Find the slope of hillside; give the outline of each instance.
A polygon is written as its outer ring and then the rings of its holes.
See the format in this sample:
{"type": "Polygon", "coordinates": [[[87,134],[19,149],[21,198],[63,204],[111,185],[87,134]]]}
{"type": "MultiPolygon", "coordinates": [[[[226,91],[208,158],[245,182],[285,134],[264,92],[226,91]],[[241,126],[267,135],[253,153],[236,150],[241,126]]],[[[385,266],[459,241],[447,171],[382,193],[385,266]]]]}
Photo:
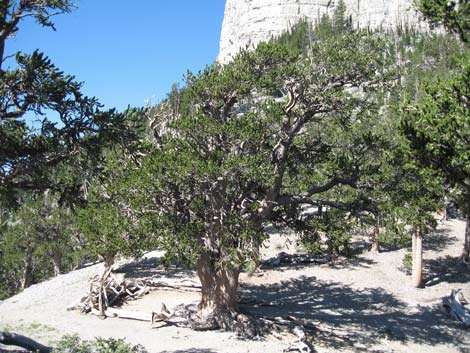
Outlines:
{"type": "MultiPolygon", "coordinates": [[[[260,43],[280,34],[290,28],[302,19],[307,19],[314,24],[324,14],[332,15],[340,1],[324,0],[227,0],[221,34],[218,62],[227,63],[240,48],[253,47],[260,43]]],[[[399,26],[410,26],[427,31],[429,27],[422,19],[420,15],[413,10],[413,0],[343,0],[347,10],[347,16],[351,18],[353,25],[364,28],[374,28],[395,29],[399,26]]]]}
{"type": "MultiPolygon", "coordinates": [[[[409,276],[399,270],[406,250],[391,251],[373,255],[365,253],[354,260],[341,262],[334,265],[312,265],[301,267],[286,267],[259,271],[253,276],[242,275],[241,297],[273,304],[269,306],[242,306],[248,312],[272,317],[292,315],[313,324],[316,328],[312,334],[312,342],[318,352],[409,352],[438,353],[470,351],[470,335],[441,308],[442,298],[448,295],[451,289],[462,288],[466,297],[470,299],[470,271],[468,266],[460,264],[458,260],[464,235],[464,221],[451,220],[440,226],[437,231],[426,240],[424,257],[427,289],[411,289],[409,276]]],[[[123,338],[135,344],[140,343],[151,352],[191,352],[195,353],[210,352],[282,352],[294,337],[288,335],[278,338],[270,337],[252,341],[239,340],[232,333],[218,332],[199,332],[172,326],[151,329],[149,323],[122,319],[103,319],[67,311],[66,306],[86,292],[88,278],[101,270],[99,264],[48,280],[32,287],[0,304],[0,329],[8,328],[52,344],[54,340],[66,333],[77,333],[83,338],[89,339],[97,336],[123,338]]],[[[140,300],[126,304],[127,309],[145,311],[158,310],[162,301],[170,308],[182,303],[197,303],[199,294],[165,291],[154,291],[140,300]]],[[[194,273],[186,272],[166,273],[152,265],[158,260],[151,258],[123,268],[127,277],[170,277],[195,278],[194,273]]],[[[281,237],[274,237],[270,253],[283,245],[281,237]]]]}

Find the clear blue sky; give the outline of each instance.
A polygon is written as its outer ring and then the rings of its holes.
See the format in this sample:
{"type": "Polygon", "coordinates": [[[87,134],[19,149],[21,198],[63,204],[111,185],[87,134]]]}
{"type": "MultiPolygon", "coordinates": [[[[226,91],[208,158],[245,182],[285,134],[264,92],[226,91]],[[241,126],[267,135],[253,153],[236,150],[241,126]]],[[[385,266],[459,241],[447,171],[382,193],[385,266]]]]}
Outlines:
{"type": "Polygon", "coordinates": [[[79,7],[71,14],[54,17],[57,31],[47,28],[43,28],[31,21],[20,23],[17,38],[8,40],[6,50],[7,54],[20,50],[29,54],[37,48],[50,57],[53,63],[66,73],[75,75],[78,81],[84,82],[84,94],[97,97],[107,108],[115,107],[122,110],[129,106],[143,106],[148,97],[157,102],[165,96],[174,82],[182,83],[182,79],[187,70],[197,71],[214,62],[217,55],[224,10],[226,0],[75,0],[79,7]]]}

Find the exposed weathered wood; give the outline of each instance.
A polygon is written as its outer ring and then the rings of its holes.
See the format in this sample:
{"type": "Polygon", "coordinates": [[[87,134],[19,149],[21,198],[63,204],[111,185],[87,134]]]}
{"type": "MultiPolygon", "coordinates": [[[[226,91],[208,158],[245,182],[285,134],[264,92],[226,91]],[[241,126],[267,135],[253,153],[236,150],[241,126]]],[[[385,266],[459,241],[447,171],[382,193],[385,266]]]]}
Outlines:
{"type": "Polygon", "coordinates": [[[92,308],[101,312],[101,317],[106,317],[105,311],[113,305],[120,304],[126,301],[139,298],[148,293],[151,288],[141,281],[129,280],[125,280],[122,276],[117,276],[112,273],[112,267],[106,268],[101,275],[97,275],[90,279],[88,291],[87,295],[81,298],[67,307],[68,310],[79,310],[86,313],[90,312],[92,308]]]}
{"type": "Polygon", "coordinates": [[[423,234],[418,231],[414,231],[412,235],[413,239],[412,248],[413,255],[412,272],[412,283],[413,287],[418,288],[424,288],[424,283],[422,278],[423,262],[423,234]]]}
{"type": "Polygon", "coordinates": [[[295,347],[299,352],[304,353],[310,353],[314,352],[314,348],[313,347],[307,340],[306,334],[305,333],[301,326],[296,326],[293,331],[293,332],[298,338],[298,342],[296,342],[295,347]]]}
{"type": "Polygon", "coordinates": [[[68,311],[77,310],[81,310],[83,306],[83,303],[88,299],[88,295],[87,295],[75,301],[66,307],[66,308],[68,311]]]}
{"type": "Polygon", "coordinates": [[[112,308],[108,308],[105,312],[106,316],[117,317],[125,319],[130,319],[142,321],[147,321],[151,322],[152,318],[152,313],[150,312],[143,312],[126,310],[122,309],[112,308]]]}
{"type": "MultiPolygon", "coordinates": [[[[167,307],[162,302],[162,306],[159,312],[148,312],[134,311],[115,308],[107,308],[104,312],[104,317],[115,318],[130,319],[134,320],[152,322],[152,324],[159,321],[167,321],[172,318],[174,313],[167,309],[167,307]]],[[[97,316],[101,316],[101,311],[92,307],[91,313],[97,316]]]]}
{"type": "Polygon", "coordinates": [[[48,353],[52,352],[52,348],[43,345],[25,336],[13,333],[7,332],[0,332],[0,344],[6,345],[10,345],[20,347],[28,350],[29,351],[43,353],[48,353]]]}
{"type": "Polygon", "coordinates": [[[450,295],[445,304],[449,307],[451,316],[455,319],[461,322],[465,327],[470,327],[470,309],[464,306],[460,298],[461,290],[456,291],[452,290],[450,295]]]}
{"type": "Polygon", "coordinates": [[[154,327],[154,325],[156,322],[163,321],[167,321],[173,317],[174,313],[167,309],[166,305],[163,302],[159,313],[153,312],[151,317],[152,327],[154,327]]]}
{"type": "Polygon", "coordinates": [[[200,292],[202,287],[199,283],[192,281],[185,280],[181,281],[172,281],[170,282],[166,281],[162,281],[151,279],[153,280],[147,280],[143,282],[150,287],[161,290],[167,290],[165,289],[172,290],[180,291],[195,292],[200,292]]]}

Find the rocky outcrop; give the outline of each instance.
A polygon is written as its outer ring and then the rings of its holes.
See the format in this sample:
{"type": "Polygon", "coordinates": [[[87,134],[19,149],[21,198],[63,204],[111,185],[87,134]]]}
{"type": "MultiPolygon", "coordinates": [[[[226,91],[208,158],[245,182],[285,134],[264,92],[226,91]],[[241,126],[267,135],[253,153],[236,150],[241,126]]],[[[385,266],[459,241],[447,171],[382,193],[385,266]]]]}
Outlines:
{"type": "MultiPolygon", "coordinates": [[[[240,48],[253,47],[260,42],[268,40],[272,37],[280,34],[301,20],[305,18],[313,23],[325,14],[332,14],[340,0],[227,0],[224,19],[222,28],[218,61],[222,63],[229,61],[240,48]]],[[[347,8],[348,15],[352,20],[353,25],[362,27],[394,29],[401,25],[408,25],[424,30],[428,28],[427,24],[421,21],[421,17],[413,9],[413,0],[343,0],[347,8]]]]}

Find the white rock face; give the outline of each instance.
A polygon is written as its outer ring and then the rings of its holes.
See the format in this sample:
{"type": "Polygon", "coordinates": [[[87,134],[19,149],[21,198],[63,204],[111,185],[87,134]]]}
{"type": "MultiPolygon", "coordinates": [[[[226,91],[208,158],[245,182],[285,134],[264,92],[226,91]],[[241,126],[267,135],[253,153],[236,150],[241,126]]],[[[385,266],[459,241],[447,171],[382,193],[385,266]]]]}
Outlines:
{"type": "MultiPolygon", "coordinates": [[[[218,61],[224,63],[228,61],[242,48],[251,48],[260,42],[269,40],[273,36],[280,34],[304,18],[314,23],[324,14],[332,15],[339,0],[227,0],[224,19],[222,28],[218,61]]],[[[413,0],[343,0],[355,26],[364,27],[394,29],[399,25],[410,25],[426,31],[429,27],[422,21],[420,15],[414,11],[412,7],[413,0]]]]}

